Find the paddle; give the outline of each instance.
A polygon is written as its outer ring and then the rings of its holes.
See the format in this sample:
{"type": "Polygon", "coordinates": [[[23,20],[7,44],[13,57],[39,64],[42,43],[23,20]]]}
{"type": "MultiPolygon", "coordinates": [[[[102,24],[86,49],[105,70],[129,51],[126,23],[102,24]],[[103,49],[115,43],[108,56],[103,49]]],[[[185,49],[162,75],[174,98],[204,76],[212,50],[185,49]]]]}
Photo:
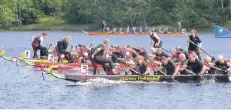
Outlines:
{"type": "Polygon", "coordinates": [[[167,52],[171,53],[172,55],[172,52],[162,47],[160,48],[164,50],[167,52]]]}
{"type": "Polygon", "coordinates": [[[188,69],[185,68],[186,71],[194,75],[194,76],[198,76],[196,77],[200,76],[200,77],[203,81],[203,74],[201,75],[202,74],[197,74],[188,69]]]}
{"type": "Polygon", "coordinates": [[[192,71],[185,68],[185,72],[186,71],[194,75],[195,76],[197,76],[197,74],[193,72],[192,71]]]}
{"type": "Polygon", "coordinates": [[[81,29],[82,32],[86,34],[87,34],[89,33],[81,29]]]}
{"type": "Polygon", "coordinates": [[[45,72],[42,72],[42,77],[45,82],[45,78],[43,74],[45,72]]]}
{"type": "MultiPolygon", "coordinates": [[[[211,66],[210,67],[220,71],[226,72],[226,70],[223,70],[217,67],[211,66]]],[[[214,73],[213,77],[215,80],[216,71],[215,74],[214,73]]]]}
{"type": "MultiPolygon", "coordinates": [[[[157,70],[163,74],[163,75],[168,76],[166,73],[160,70],[157,70]]],[[[175,82],[180,83],[172,77],[170,78],[175,82]]]]}
{"type": "Polygon", "coordinates": [[[187,40],[196,46],[202,51],[208,55],[213,58],[213,57],[201,48],[196,44],[189,39],[187,40]]]}

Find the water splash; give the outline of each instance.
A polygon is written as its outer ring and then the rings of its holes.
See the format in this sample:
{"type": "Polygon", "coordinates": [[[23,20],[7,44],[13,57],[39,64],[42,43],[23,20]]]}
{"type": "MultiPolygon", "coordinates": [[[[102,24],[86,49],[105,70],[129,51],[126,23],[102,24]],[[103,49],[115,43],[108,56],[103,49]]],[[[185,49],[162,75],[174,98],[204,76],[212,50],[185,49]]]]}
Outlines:
{"type": "Polygon", "coordinates": [[[125,83],[122,81],[115,81],[102,78],[97,78],[95,79],[91,79],[85,82],[77,82],[76,85],[79,86],[83,86],[98,87],[105,87],[112,86],[118,84],[125,83]]]}
{"type": "MultiPolygon", "coordinates": [[[[93,87],[107,87],[115,85],[124,84],[170,84],[172,83],[166,82],[152,82],[136,81],[118,81],[110,80],[103,78],[98,78],[94,79],[91,79],[87,81],[83,82],[78,82],[74,85],[79,86],[90,87],[88,86],[93,87]]],[[[172,84],[175,84],[174,81],[172,84]]]]}

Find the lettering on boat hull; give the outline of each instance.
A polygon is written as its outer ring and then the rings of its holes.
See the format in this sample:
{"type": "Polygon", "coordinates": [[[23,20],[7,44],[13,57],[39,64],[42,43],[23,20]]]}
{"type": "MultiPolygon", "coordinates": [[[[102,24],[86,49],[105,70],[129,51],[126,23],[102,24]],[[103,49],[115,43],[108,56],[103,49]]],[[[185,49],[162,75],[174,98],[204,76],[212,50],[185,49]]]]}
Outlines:
{"type": "Polygon", "coordinates": [[[123,81],[148,81],[159,82],[160,80],[160,76],[124,76],[120,77],[120,80],[123,81]]]}

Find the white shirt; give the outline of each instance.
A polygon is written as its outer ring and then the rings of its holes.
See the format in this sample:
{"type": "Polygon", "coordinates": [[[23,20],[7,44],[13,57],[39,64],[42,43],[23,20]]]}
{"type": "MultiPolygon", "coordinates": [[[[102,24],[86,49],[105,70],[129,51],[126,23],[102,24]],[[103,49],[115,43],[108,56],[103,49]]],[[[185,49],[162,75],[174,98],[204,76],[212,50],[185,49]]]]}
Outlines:
{"type": "Polygon", "coordinates": [[[158,33],[154,32],[153,35],[155,38],[160,39],[160,37],[156,34],[158,33]]]}

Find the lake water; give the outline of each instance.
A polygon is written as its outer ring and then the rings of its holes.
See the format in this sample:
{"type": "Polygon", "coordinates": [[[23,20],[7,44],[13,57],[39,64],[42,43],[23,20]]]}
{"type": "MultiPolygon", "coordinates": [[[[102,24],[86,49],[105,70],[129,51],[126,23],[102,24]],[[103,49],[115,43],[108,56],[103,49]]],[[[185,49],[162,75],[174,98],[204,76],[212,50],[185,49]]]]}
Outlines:
{"type": "MultiPolygon", "coordinates": [[[[205,109],[210,108],[231,108],[230,100],[231,98],[231,83],[204,83],[200,84],[168,83],[126,83],[101,79],[93,80],[86,83],[74,83],[57,79],[45,74],[45,81],[44,81],[38,68],[27,66],[20,64],[17,67],[15,63],[6,61],[0,58],[0,109],[7,108],[38,108],[42,109],[45,108],[68,109],[88,108],[90,109],[95,108],[102,109],[106,108],[129,109],[129,108],[134,109],[157,108],[155,109],[164,108],[166,109],[171,108],[178,108],[176,109],[186,108],[190,109],[201,108],[205,109]]],[[[0,32],[0,49],[2,48],[6,49],[6,56],[17,56],[22,52],[27,49],[31,50],[31,36],[39,35],[43,32],[0,32]]],[[[198,33],[203,42],[203,49],[207,52],[215,57],[220,54],[230,58],[231,54],[230,52],[231,48],[230,44],[231,39],[215,39],[213,33],[198,33]]],[[[72,36],[71,45],[83,44],[89,44],[92,42],[98,44],[103,41],[106,37],[90,37],[84,33],[72,32],[56,32],[47,32],[48,36],[46,40],[46,44],[52,44],[68,35],[72,36]]],[[[112,45],[124,45],[133,44],[134,46],[141,45],[145,47],[149,52],[149,37],[108,37],[111,40],[112,45]]],[[[179,45],[187,50],[187,37],[162,37],[164,43],[163,48],[170,49],[179,45]]]]}

